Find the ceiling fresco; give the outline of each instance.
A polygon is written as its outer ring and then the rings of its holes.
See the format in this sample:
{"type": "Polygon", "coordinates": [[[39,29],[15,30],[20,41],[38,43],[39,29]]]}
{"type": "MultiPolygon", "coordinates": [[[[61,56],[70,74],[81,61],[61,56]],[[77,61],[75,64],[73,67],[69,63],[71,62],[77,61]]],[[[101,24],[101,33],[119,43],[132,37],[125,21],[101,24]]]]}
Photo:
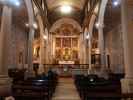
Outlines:
{"type": "Polygon", "coordinates": [[[88,1],[86,0],[46,0],[47,5],[48,9],[48,17],[50,24],[52,24],[59,19],[63,17],[67,17],[75,19],[80,25],[83,21],[84,15],[84,9],[85,3],[88,1]],[[60,8],[64,5],[68,5],[72,8],[72,12],[68,14],[64,14],[60,12],[60,8]]]}
{"type": "Polygon", "coordinates": [[[49,10],[52,10],[57,8],[63,5],[69,5],[75,8],[79,9],[83,9],[84,5],[86,1],[87,0],[46,0],[48,7],[49,10]]]}

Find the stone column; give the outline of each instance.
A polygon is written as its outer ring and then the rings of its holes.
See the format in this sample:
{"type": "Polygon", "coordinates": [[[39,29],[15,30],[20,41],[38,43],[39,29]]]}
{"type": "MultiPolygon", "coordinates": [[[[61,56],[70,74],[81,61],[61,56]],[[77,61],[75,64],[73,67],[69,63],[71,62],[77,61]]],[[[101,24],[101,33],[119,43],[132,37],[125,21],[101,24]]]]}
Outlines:
{"type": "Polygon", "coordinates": [[[98,42],[99,44],[98,45],[101,57],[100,58],[101,63],[100,61],[101,65],[101,67],[100,65],[101,69],[100,74],[98,71],[98,73],[101,77],[105,77],[107,75],[105,75],[106,73],[105,69],[106,71],[105,60],[105,53],[104,42],[103,29],[103,25],[99,25],[98,32],[99,32],[98,37],[98,42]]]}
{"type": "Polygon", "coordinates": [[[133,49],[133,44],[132,46],[133,40],[132,41],[133,33],[132,35],[133,29],[132,27],[133,25],[132,21],[129,21],[128,14],[130,14],[128,11],[128,7],[127,0],[121,0],[121,11],[122,27],[123,37],[124,49],[124,53],[125,69],[125,78],[121,80],[122,90],[123,93],[133,93],[133,60],[132,62],[133,58],[133,51],[132,53],[133,49]]]}
{"type": "Polygon", "coordinates": [[[89,49],[88,51],[89,47],[89,43],[88,45],[89,41],[87,37],[88,35],[88,30],[89,29],[85,28],[84,35],[83,40],[84,38],[84,44],[85,48],[84,53],[84,61],[85,59],[84,64],[88,64],[88,63],[89,55],[88,57],[89,53],[89,49]]]}
{"type": "Polygon", "coordinates": [[[103,28],[101,27],[98,28],[99,32],[98,37],[98,42],[99,44],[98,45],[101,56],[101,67],[105,66],[104,65],[104,57],[103,59],[104,55],[104,43],[103,32],[103,28]]]}
{"type": "MultiPolygon", "coordinates": [[[[89,41],[90,43],[89,39],[86,38],[86,44],[85,42],[86,48],[86,64],[89,64],[89,50],[90,48],[89,41]]],[[[88,65],[88,67],[89,67],[89,66],[88,65]]]]}
{"type": "MultiPolygon", "coordinates": [[[[48,64],[50,63],[50,48],[49,41],[50,43],[49,38],[49,36],[47,28],[45,28],[44,33],[46,38],[44,40],[44,45],[45,59],[45,64],[48,64]]],[[[45,67],[45,71],[47,72],[49,68],[49,66],[47,65],[45,67]]]]}
{"type": "Polygon", "coordinates": [[[44,58],[45,56],[44,51],[45,53],[44,46],[44,40],[42,35],[41,34],[40,41],[40,59],[39,70],[40,68],[39,72],[42,73],[44,72],[44,60],[45,62],[44,58]]]}
{"type": "Polygon", "coordinates": [[[88,50],[89,48],[88,52],[88,56],[87,54],[88,58],[88,65],[89,63],[88,70],[88,74],[95,74],[92,72],[91,59],[91,51],[92,47],[91,43],[91,39],[89,37],[88,44],[88,50]]]}
{"type": "MultiPolygon", "coordinates": [[[[81,49],[79,49],[79,52],[80,64],[82,64],[82,53],[81,49]]],[[[81,46],[82,42],[82,35],[80,33],[79,40],[79,48],[82,48],[81,46]]]]}
{"type": "Polygon", "coordinates": [[[33,46],[34,34],[34,30],[35,32],[33,25],[35,20],[34,19],[34,14],[33,9],[32,0],[24,0],[24,1],[26,5],[28,15],[29,23],[29,28],[30,32],[29,30],[28,44],[28,58],[27,56],[28,60],[28,69],[26,77],[29,76],[33,76],[34,75],[33,72],[33,46]]]}
{"type": "Polygon", "coordinates": [[[88,42],[89,48],[89,55],[88,53],[89,59],[89,69],[87,70],[91,71],[92,68],[91,63],[91,51],[92,47],[91,43],[91,39],[89,39],[89,44],[88,42]]]}
{"type": "Polygon", "coordinates": [[[40,47],[39,58],[40,58],[39,62],[40,60],[39,65],[39,74],[42,74],[44,71],[44,65],[43,65],[45,61],[44,57],[45,57],[44,51],[45,53],[44,46],[44,37],[45,33],[44,35],[44,29],[43,22],[40,15],[38,15],[37,18],[39,24],[40,34],[40,47]]]}
{"type": "Polygon", "coordinates": [[[99,35],[99,39],[98,43],[99,41],[99,46],[101,57],[101,71],[98,72],[100,72],[99,75],[100,73],[102,77],[107,76],[106,74],[105,76],[106,71],[104,70],[106,69],[104,65],[105,65],[105,64],[104,60],[105,62],[104,56],[105,52],[104,48],[105,50],[104,45],[104,41],[103,32],[104,18],[106,7],[106,6],[108,2],[108,0],[102,0],[100,4],[100,7],[98,17],[99,15],[98,20],[98,25],[99,23],[98,28],[99,35]]]}
{"type": "Polygon", "coordinates": [[[45,40],[46,52],[46,64],[49,64],[50,60],[50,52],[49,48],[50,50],[49,45],[49,35],[48,30],[49,29],[45,28],[45,34],[47,38],[45,40]]]}
{"type": "Polygon", "coordinates": [[[85,59],[85,45],[84,34],[80,34],[80,48],[79,46],[80,50],[80,64],[84,64],[86,62],[85,59]]]}
{"type": "Polygon", "coordinates": [[[3,9],[1,24],[0,35],[0,93],[6,93],[10,91],[10,89],[11,81],[8,76],[8,59],[7,61],[8,57],[8,45],[10,41],[9,42],[8,35],[10,34],[11,30],[12,13],[12,9],[10,7],[6,6],[4,6],[3,9]]]}
{"type": "MultiPolygon", "coordinates": [[[[88,46],[89,44],[89,56],[88,54],[89,58],[89,67],[88,71],[89,73],[93,73],[94,74],[92,65],[91,64],[91,55],[92,51],[91,53],[92,46],[92,42],[91,44],[92,39],[93,29],[95,25],[95,21],[97,16],[96,17],[97,13],[98,12],[94,12],[92,16],[91,17],[89,25],[89,35],[88,33],[89,37],[89,41],[88,46]]],[[[97,7],[96,6],[96,8],[97,8],[97,7]]]]}
{"type": "Polygon", "coordinates": [[[34,76],[33,71],[33,45],[34,35],[34,31],[35,31],[32,24],[31,26],[30,24],[30,28],[28,42],[28,72],[26,77],[30,77],[34,76]]]}
{"type": "Polygon", "coordinates": [[[81,47],[80,49],[83,51],[82,52],[82,64],[86,64],[87,62],[87,40],[86,42],[87,31],[88,31],[86,27],[83,33],[83,35],[81,34],[82,37],[81,40],[82,38],[81,42],[82,40],[81,47]],[[81,48],[82,48],[83,49],[81,49],[81,48]]]}
{"type": "Polygon", "coordinates": [[[48,38],[49,41],[48,46],[49,44],[50,56],[50,64],[54,63],[53,62],[53,56],[54,58],[53,53],[53,48],[52,41],[53,43],[52,33],[49,33],[49,40],[48,38]]]}

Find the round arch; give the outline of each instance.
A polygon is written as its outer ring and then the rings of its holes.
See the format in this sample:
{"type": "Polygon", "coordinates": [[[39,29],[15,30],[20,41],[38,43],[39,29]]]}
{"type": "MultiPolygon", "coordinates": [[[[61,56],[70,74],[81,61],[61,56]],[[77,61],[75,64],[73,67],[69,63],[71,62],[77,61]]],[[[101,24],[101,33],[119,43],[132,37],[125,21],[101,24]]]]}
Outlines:
{"type": "Polygon", "coordinates": [[[100,24],[100,28],[102,26],[103,28],[104,21],[104,17],[106,9],[106,8],[108,1],[109,0],[102,0],[99,13],[98,21],[100,24]]]}
{"type": "Polygon", "coordinates": [[[55,30],[56,29],[62,25],[60,24],[66,23],[71,24],[76,28],[80,31],[78,32],[82,32],[81,26],[80,26],[78,22],[71,18],[62,18],[58,20],[52,25],[51,29],[50,27],[50,32],[54,32],[55,30]]]}
{"type": "Polygon", "coordinates": [[[28,13],[29,23],[29,25],[33,25],[34,23],[34,14],[33,10],[32,1],[30,0],[24,0],[24,2],[25,2],[28,13]]]}
{"type": "Polygon", "coordinates": [[[28,48],[28,66],[30,66],[28,69],[30,74],[28,75],[33,75],[32,71],[33,69],[33,56],[32,52],[33,52],[32,48],[33,46],[32,42],[34,38],[34,35],[35,31],[33,27],[34,21],[34,15],[32,1],[30,0],[24,0],[24,2],[25,2],[28,14],[29,26],[29,35],[28,48]]]}

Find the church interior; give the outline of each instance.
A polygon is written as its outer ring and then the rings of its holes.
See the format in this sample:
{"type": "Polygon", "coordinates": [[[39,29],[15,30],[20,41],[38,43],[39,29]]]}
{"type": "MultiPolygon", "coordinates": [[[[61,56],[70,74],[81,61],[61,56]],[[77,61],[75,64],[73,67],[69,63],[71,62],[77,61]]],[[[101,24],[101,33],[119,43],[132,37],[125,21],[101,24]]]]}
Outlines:
{"type": "Polygon", "coordinates": [[[133,53],[133,0],[0,0],[0,100],[133,100],[133,53]]]}

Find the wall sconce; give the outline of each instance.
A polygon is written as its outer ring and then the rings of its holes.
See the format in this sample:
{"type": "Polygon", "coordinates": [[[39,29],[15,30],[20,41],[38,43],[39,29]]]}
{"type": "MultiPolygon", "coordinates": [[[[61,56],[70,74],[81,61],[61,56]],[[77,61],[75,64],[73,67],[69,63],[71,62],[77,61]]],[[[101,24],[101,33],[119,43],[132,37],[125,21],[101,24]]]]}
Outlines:
{"type": "MultiPolygon", "coordinates": [[[[34,29],[38,29],[38,26],[36,22],[34,22],[33,25],[30,26],[34,28],[34,29]]],[[[29,23],[25,23],[25,25],[28,29],[30,27],[29,23]]]]}
{"type": "Polygon", "coordinates": [[[43,35],[43,39],[46,40],[49,38],[45,35],[43,35]]]}

